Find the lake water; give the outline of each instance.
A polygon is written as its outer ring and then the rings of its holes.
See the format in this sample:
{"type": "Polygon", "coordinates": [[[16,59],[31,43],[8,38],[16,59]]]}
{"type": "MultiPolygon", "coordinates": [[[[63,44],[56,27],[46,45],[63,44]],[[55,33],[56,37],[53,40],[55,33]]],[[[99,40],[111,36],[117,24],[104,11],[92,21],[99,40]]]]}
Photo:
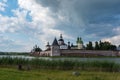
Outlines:
{"type": "Polygon", "coordinates": [[[74,57],[62,57],[58,58],[44,57],[35,57],[31,56],[19,55],[0,55],[0,58],[5,57],[19,58],[33,59],[36,58],[48,60],[64,60],[77,61],[108,61],[118,63],[120,64],[120,58],[113,58],[115,57],[111,58],[107,57],[109,58],[88,58],[74,57]]]}

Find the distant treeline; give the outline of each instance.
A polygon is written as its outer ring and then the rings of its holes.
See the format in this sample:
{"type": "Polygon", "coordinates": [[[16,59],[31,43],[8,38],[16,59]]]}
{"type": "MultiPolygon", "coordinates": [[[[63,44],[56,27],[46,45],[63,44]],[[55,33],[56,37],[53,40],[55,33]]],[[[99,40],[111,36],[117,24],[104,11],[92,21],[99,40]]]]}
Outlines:
{"type": "Polygon", "coordinates": [[[104,41],[106,42],[98,41],[100,42],[97,41],[94,43],[90,41],[89,41],[88,45],[87,43],[85,49],[88,50],[117,50],[117,46],[110,43],[111,42],[104,41]],[[92,45],[95,44],[94,46],[92,45]]]}
{"type": "Polygon", "coordinates": [[[29,52],[0,52],[0,55],[29,55],[29,52]]]}
{"type": "Polygon", "coordinates": [[[112,71],[119,72],[120,70],[120,64],[114,63],[115,62],[103,61],[76,61],[60,60],[47,60],[35,58],[36,59],[31,59],[19,58],[3,57],[4,58],[0,58],[0,66],[4,65],[5,66],[17,66],[21,65],[21,67],[28,66],[32,69],[50,69],[65,70],[82,70],[95,71],[99,71],[97,70],[102,71],[109,71],[114,72],[112,71]]]}

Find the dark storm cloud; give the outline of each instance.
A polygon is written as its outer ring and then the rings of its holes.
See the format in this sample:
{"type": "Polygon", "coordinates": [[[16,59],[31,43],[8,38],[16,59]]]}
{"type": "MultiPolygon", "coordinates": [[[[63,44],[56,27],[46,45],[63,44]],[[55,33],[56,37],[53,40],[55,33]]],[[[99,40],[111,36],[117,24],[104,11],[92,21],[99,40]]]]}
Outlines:
{"type": "Polygon", "coordinates": [[[47,7],[48,7],[54,11],[55,11],[55,12],[59,10],[60,2],[60,0],[36,0],[36,2],[42,4],[42,6],[47,7]]]}
{"type": "Polygon", "coordinates": [[[64,27],[64,28],[62,27],[63,30],[67,29],[68,33],[70,33],[70,30],[68,28],[72,28],[73,28],[74,25],[74,27],[76,31],[76,32],[80,32],[81,29],[84,30],[85,35],[90,34],[95,34],[99,37],[106,37],[104,36],[108,37],[113,36],[116,34],[112,32],[115,27],[115,25],[120,25],[118,24],[119,22],[119,18],[116,18],[117,15],[120,15],[120,0],[36,0],[37,3],[39,3],[45,7],[48,7],[52,12],[58,14],[56,15],[61,15],[68,19],[70,21],[67,26],[66,22],[62,22],[61,25],[64,26],[68,27],[66,28],[64,27]],[[73,25],[73,26],[69,26],[69,25],[73,25]]]}
{"type": "Polygon", "coordinates": [[[115,36],[116,35],[116,33],[114,33],[114,31],[112,30],[113,29],[113,25],[109,25],[109,24],[108,25],[106,24],[104,25],[104,24],[100,24],[98,25],[98,24],[91,24],[89,25],[89,28],[86,28],[85,32],[88,34],[91,34],[91,33],[96,34],[96,36],[99,36],[99,37],[111,37],[111,36],[115,36]],[[94,32],[94,33],[93,32],[94,32]],[[96,34],[97,33],[97,34],[96,34]]]}

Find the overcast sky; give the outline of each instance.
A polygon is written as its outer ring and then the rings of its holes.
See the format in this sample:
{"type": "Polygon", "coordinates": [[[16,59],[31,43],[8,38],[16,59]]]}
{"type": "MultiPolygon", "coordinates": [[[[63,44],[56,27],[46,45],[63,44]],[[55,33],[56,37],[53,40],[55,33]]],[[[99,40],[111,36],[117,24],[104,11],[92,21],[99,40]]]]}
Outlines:
{"type": "Polygon", "coordinates": [[[45,48],[44,47],[49,40],[50,44],[56,36],[58,40],[60,34],[63,34],[66,44],[69,40],[70,42],[75,44],[77,36],[82,37],[84,44],[88,42],[89,41],[97,41],[101,40],[106,41],[104,40],[109,41],[113,44],[119,45],[120,43],[120,0],[0,0],[0,51],[16,51],[21,52],[26,51],[30,51],[35,44],[39,45],[43,50],[45,48]]]}

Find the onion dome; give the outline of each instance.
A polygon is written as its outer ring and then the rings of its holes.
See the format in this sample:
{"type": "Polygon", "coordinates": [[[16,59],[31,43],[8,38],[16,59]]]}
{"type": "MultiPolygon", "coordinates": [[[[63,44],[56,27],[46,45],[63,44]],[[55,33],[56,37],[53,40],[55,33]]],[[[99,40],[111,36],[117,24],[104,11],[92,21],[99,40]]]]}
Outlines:
{"type": "Polygon", "coordinates": [[[46,47],[50,47],[49,43],[48,41],[46,47]]]}
{"type": "Polygon", "coordinates": [[[60,39],[57,41],[64,41],[61,33],[60,35],[60,39]]]}
{"type": "Polygon", "coordinates": [[[49,42],[47,42],[46,49],[45,51],[49,51],[51,48],[50,49],[51,45],[50,47],[49,42]]]}
{"type": "Polygon", "coordinates": [[[78,36],[76,43],[79,44],[83,44],[82,38],[81,37],[79,38],[78,36]]]}
{"type": "Polygon", "coordinates": [[[68,49],[71,49],[70,42],[68,40],[68,49]]]}

